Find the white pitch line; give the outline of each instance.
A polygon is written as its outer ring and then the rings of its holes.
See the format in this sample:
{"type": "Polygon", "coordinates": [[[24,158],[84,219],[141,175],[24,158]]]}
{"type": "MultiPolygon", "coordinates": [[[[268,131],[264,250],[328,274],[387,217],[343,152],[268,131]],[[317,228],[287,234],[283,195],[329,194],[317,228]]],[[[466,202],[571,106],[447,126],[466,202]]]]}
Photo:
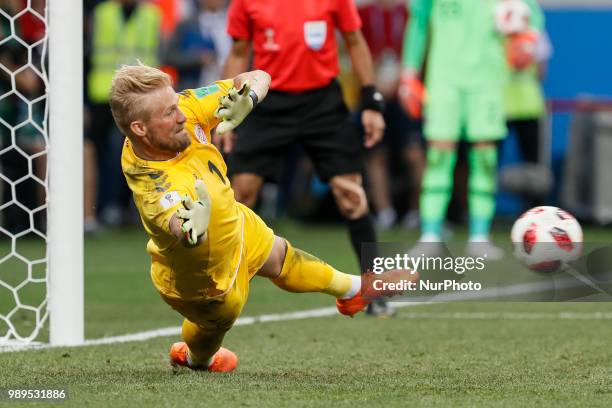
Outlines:
{"type": "MultiPolygon", "coordinates": [[[[397,308],[409,307],[451,301],[461,301],[505,297],[520,294],[537,293],[551,289],[551,282],[532,282],[485,289],[475,293],[470,292],[441,294],[435,297],[434,302],[427,298],[418,298],[418,302],[392,302],[393,306],[397,308]]],[[[310,318],[334,316],[339,314],[335,307],[327,307],[300,311],[238,318],[234,325],[242,326],[268,322],[297,320],[310,318]]],[[[144,341],[159,337],[180,335],[181,327],[168,327],[131,334],[87,340],[82,344],[71,347],[78,347],[144,341]]],[[[48,344],[30,344],[17,345],[13,342],[9,344],[0,344],[0,352],[10,352],[37,349],[44,349],[62,347],[48,344]]],[[[577,287],[575,280],[568,279],[555,282],[556,290],[577,287]]],[[[597,319],[607,319],[607,317],[597,317],[597,319]]],[[[559,312],[561,316],[567,312],[559,312]]]]}
{"type": "MultiPolygon", "coordinates": [[[[131,334],[87,340],[82,344],[73,346],[58,346],[47,344],[38,343],[34,344],[20,344],[13,342],[7,345],[0,344],[0,352],[10,352],[61,347],[77,347],[116,344],[120,343],[144,341],[158,337],[173,336],[178,336],[181,332],[181,326],[163,328],[131,334]]],[[[334,307],[326,307],[307,310],[275,314],[265,314],[257,316],[251,316],[241,317],[236,320],[234,326],[246,326],[258,323],[299,320],[303,319],[334,316],[339,314],[338,310],[334,307]]],[[[410,306],[425,305],[425,302],[403,302],[401,303],[394,303],[395,308],[400,308],[410,306]]]]}
{"type": "MultiPolygon", "coordinates": [[[[295,320],[318,317],[325,317],[339,314],[335,307],[330,307],[326,308],[322,308],[278,314],[267,314],[256,316],[239,317],[236,321],[233,326],[241,326],[252,325],[256,323],[295,320]]],[[[122,343],[148,340],[158,337],[180,335],[181,331],[181,327],[169,327],[160,329],[125,335],[90,340],[86,340],[83,346],[122,343]]]]}
{"type": "MultiPolygon", "coordinates": [[[[258,323],[280,321],[295,320],[318,317],[325,317],[339,314],[335,307],[327,307],[308,310],[276,314],[267,314],[249,317],[241,317],[236,320],[234,326],[242,326],[251,325],[258,323]]],[[[178,327],[170,327],[130,334],[87,340],[82,344],[74,346],[75,347],[115,344],[120,343],[144,341],[158,337],[173,336],[181,335],[181,326],[178,327]]],[[[37,343],[23,344],[19,344],[15,342],[4,344],[0,344],[0,352],[20,351],[34,349],[44,349],[58,347],[63,347],[46,344],[37,343]]]]}

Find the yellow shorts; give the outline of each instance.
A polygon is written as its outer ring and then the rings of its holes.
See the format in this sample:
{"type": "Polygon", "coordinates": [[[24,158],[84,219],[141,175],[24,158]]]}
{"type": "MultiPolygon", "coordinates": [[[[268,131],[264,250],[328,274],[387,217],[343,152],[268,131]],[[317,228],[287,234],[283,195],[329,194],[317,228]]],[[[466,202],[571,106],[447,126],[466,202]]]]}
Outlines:
{"type": "Polygon", "coordinates": [[[232,287],[222,296],[209,299],[197,300],[185,300],[167,297],[160,293],[165,302],[187,319],[194,323],[207,328],[226,331],[231,327],[240,314],[247,300],[249,291],[249,281],[263,265],[270,255],[274,242],[274,233],[256,213],[241,204],[237,204],[244,217],[244,241],[243,250],[235,281],[232,287]]]}

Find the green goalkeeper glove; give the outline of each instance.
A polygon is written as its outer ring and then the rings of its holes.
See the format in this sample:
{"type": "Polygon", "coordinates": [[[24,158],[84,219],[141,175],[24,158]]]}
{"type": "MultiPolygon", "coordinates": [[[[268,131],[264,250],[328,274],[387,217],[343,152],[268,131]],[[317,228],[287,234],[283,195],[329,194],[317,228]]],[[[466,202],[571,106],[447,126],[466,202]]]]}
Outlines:
{"type": "Polygon", "coordinates": [[[234,86],[229,91],[227,95],[220,98],[220,105],[214,113],[215,117],[222,120],[218,126],[216,132],[221,135],[233,130],[240,124],[251,111],[256,103],[251,95],[250,83],[246,80],[238,91],[234,86]]]}
{"type": "Polygon", "coordinates": [[[181,202],[185,208],[179,208],[176,214],[179,219],[183,220],[182,230],[189,244],[195,246],[198,242],[199,237],[206,234],[210,222],[211,204],[211,200],[203,180],[197,180],[195,183],[195,189],[199,200],[194,202],[190,196],[186,194],[181,202]]]}

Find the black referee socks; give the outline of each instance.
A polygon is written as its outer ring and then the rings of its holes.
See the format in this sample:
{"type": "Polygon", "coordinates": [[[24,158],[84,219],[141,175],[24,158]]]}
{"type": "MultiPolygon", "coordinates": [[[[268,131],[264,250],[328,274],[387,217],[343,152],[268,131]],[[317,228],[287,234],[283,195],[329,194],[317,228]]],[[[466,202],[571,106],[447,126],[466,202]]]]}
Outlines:
{"type": "MultiPolygon", "coordinates": [[[[361,273],[364,273],[365,271],[363,266],[372,265],[372,259],[361,259],[361,243],[376,243],[376,236],[372,220],[369,213],[361,218],[353,220],[346,220],[348,226],[351,243],[359,261],[361,268],[361,273]]],[[[372,253],[367,257],[375,257],[376,255],[372,253]]],[[[366,251],[370,253],[374,251],[366,251]]]]}

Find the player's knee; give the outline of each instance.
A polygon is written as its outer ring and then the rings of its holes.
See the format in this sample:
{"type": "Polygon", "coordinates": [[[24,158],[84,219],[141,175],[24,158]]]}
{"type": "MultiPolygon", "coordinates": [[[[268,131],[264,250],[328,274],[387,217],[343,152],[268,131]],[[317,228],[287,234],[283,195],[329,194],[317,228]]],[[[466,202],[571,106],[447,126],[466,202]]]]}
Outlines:
{"type": "Polygon", "coordinates": [[[242,204],[250,208],[254,208],[255,205],[257,200],[257,192],[251,191],[241,191],[237,189],[235,189],[235,199],[242,204]]]}
{"type": "Polygon", "coordinates": [[[475,142],[472,144],[472,148],[475,149],[485,149],[498,146],[497,145],[496,142],[492,141],[478,141],[480,142],[475,142]]]}
{"type": "Polygon", "coordinates": [[[358,219],[366,215],[369,210],[366,196],[362,186],[360,185],[354,186],[350,189],[347,189],[342,186],[332,184],[332,190],[336,202],[342,216],[347,219],[358,219]]]}
{"type": "Polygon", "coordinates": [[[288,245],[285,239],[276,236],[274,244],[269,256],[262,267],[261,267],[257,273],[258,276],[274,279],[278,277],[281,273],[285,260],[288,245]]]}
{"type": "Polygon", "coordinates": [[[428,141],[428,148],[433,148],[439,150],[445,151],[450,150],[455,150],[457,147],[457,143],[453,141],[437,140],[431,140],[433,141],[428,141]]]}
{"type": "Polygon", "coordinates": [[[262,182],[261,178],[255,175],[249,174],[237,174],[232,179],[232,188],[233,186],[236,201],[240,202],[250,208],[255,206],[260,188],[261,188],[262,182]]]}

